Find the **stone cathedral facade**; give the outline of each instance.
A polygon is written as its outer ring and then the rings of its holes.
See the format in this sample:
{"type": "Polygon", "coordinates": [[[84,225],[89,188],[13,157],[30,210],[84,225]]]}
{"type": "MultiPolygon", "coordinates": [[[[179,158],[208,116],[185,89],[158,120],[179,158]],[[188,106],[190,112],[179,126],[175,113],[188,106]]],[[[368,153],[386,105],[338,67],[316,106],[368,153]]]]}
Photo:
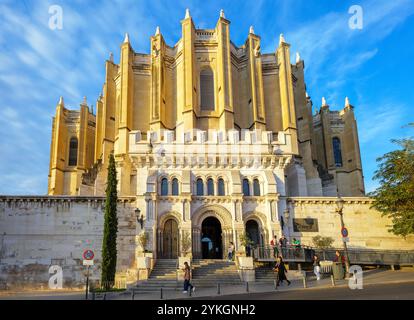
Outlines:
{"type": "Polygon", "coordinates": [[[291,61],[290,46],[281,34],[278,46],[272,53],[261,52],[261,39],[251,26],[244,44],[237,47],[230,39],[230,21],[221,13],[214,29],[196,29],[188,10],[181,23],[182,37],[174,46],[167,45],[158,27],[150,42],[150,54],[134,52],[127,34],[122,44],[119,64],[111,56],[105,63],[106,73],[102,93],[96,102],[96,115],[85,99],[78,110],[68,110],[62,97],[57,106],[52,129],[48,194],[74,196],[104,196],[108,158],[112,152],[115,156],[118,178],[118,195],[132,202],[138,217],[143,217],[142,228],[150,235],[149,248],[157,258],[174,258],[182,254],[181,240],[187,235],[192,239],[191,255],[201,258],[221,258],[230,242],[240,249],[240,235],[246,232],[257,245],[266,245],[274,235],[291,235],[292,199],[296,197],[315,197],[322,199],[336,196],[361,198],[365,195],[357,127],[353,108],[347,98],[341,111],[332,111],[324,98],[316,113],[312,112],[313,102],[306,92],[304,73],[305,64],[297,53],[295,61],[291,61]]]}

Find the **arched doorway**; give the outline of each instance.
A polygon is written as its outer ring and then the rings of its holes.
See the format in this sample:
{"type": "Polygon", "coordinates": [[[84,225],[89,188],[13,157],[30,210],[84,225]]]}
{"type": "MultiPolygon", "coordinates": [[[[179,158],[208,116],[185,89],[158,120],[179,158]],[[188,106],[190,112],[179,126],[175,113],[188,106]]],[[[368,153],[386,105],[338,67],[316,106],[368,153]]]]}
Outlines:
{"type": "Polygon", "coordinates": [[[163,244],[162,257],[166,259],[176,259],[178,256],[178,241],[179,237],[178,226],[177,222],[173,219],[169,219],[165,222],[164,226],[163,235],[163,244]]]}
{"type": "Polygon", "coordinates": [[[261,240],[258,222],[254,220],[248,220],[246,223],[246,232],[253,243],[253,247],[260,246],[261,240]]]}
{"type": "Polygon", "coordinates": [[[222,236],[222,231],[220,222],[217,218],[213,217],[208,217],[202,221],[202,227],[201,237],[202,257],[204,259],[223,259],[222,236]]]}

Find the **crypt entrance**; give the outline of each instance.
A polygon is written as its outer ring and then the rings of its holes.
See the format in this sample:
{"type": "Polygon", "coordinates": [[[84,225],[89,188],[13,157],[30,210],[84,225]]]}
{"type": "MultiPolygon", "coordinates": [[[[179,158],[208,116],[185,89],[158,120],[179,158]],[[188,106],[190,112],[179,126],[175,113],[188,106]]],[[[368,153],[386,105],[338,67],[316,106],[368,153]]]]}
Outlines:
{"type": "Polygon", "coordinates": [[[226,255],[227,249],[231,242],[236,243],[232,225],[232,215],[225,207],[215,204],[213,205],[204,205],[198,208],[192,215],[192,254],[194,259],[223,259],[226,255]]]}
{"type": "Polygon", "coordinates": [[[201,235],[202,259],[221,259],[223,256],[222,233],[220,221],[214,217],[208,217],[203,220],[202,225],[201,235]]]}

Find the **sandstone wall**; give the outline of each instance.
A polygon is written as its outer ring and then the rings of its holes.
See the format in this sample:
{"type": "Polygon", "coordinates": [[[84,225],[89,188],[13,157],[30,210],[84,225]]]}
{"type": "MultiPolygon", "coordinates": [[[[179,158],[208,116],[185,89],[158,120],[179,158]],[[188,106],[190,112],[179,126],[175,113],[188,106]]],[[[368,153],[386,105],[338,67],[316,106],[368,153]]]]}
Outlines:
{"type": "MultiPolygon", "coordinates": [[[[50,266],[55,265],[61,266],[63,271],[63,288],[84,287],[86,267],[82,265],[82,254],[85,249],[91,249],[95,252],[94,265],[91,269],[91,281],[100,279],[101,250],[103,234],[104,198],[98,197],[8,197],[0,196],[0,282],[3,286],[7,283],[9,287],[20,287],[37,289],[48,288],[50,266]]],[[[118,256],[117,267],[120,273],[125,273],[135,266],[135,238],[136,218],[130,200],[118,202],[118,256]]]]}
{"type": "MultiPolygon", "coordinates": [[[[345,225],[349,232],[349,241],[348,246],[351,248],[356,248],[390,250],[414,250],[414,236],[407,237],[406,239],[396,236],[389,232],[391,221],[388,217],[382,217],[380,213],[375,210],[370,208],[372,200],[366,197],[344,197],[345,202],[343,210],[343,217],[345,225]]],[[[340,217],[336,210],[336,197],[294,197],[289,199],[290,215],[290,219],[303,219],[310,218],[317,219],[318,227],[318,232],[294,232],[292,223],[290,226],[291,238],[295,237],[301,240],[302,244],[312,245],[312,238],[318,234],[331,237],[335,240],[334,247],[342,248],[342,240],[340,232],[341,228],[340,217]]]]}
{"type": "MultiPolygon", "coordinates": [[[[91,270],[91,280],[99,280],[104,216],[104,197],[38,196],[34,197],[8,196],[0,196],[0,288],[6,284],[11,288],[38,289],[47,289],[50,277],[49,268],[53,265],[61,265],[63,272],[63,285],[65,289],[83,287],[85,283],[85,268],[82,264],[82,254],[85,249],[91,249],[95,252],[94,265],[91,270]]],[[[290,230],[284,229],[290,239],[294,237],[299,238],[304,245],[312,245],[312,238],[317,235],[332,237],[335,241],[334,246],[341,247],[340,222],[336,209],[335,197],[299,197],[287,198],[281,197],[280,205],[287,199],[289,212],[280,207],[276,217],[283,214],[290,230]],[[294,230],[293,219],[317,219],[317,231],[305,231],[299,232],[294,230]]],[[[345,197],[343,215],[345,224],[349,231],[349,247],[355,248],[391,250],[414,250],[414,237],[400,238],[388,232],[391,221],[370,208],[371,200],[365,197],[345,197]]],[[[138,275],[136,259],[139,248],[136,237],[141,230],[137,223],[135,211],[137,200],[133,197],[119,199],[118,208],[118,239],[117,281],[128,284],[135,283],[138,275]]],[[[266,220],[268,204],[245,201],[241,208],[245,214],[249,212],[259,212],[259,222],[266,220]]],[[[161,201],[156,204],[161,221],[165,213],[176,212],[182,215],[183,206],[181,202],[161,201]]],[[[231,202],[222,201],[217,207],[226,208],[231,215],[230,220],[235,216],[234,207],[231,202]]],[[[207,204],[202,201],[194,200],[190,209],[192,213],[207,204]]],[[[224,222],[233,227],[233,232],[240,232],[239,228],[243,228],[243,222],[236,222],[224,222]]],[[[152,228],[154,221],[147,218],[145,229],[152,228]]],[[[182,223],[182,228],[191,228],[191,222],[182,223]]],[[[271,224],[267,236],[271,235],[270,231],[278,222],[271,224]]],[[[147,210],[142,206],[141,211],[147,210]]]]}

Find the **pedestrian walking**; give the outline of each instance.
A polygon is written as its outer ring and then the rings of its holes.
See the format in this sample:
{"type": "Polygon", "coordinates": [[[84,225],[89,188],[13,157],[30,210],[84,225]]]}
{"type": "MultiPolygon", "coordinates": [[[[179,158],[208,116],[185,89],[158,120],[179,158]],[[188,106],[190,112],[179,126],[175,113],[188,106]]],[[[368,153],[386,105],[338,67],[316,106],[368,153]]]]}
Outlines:
{"type": "Polygon", "coordinates": [[[318,256],[318,255],[315,254],[313,257],[313,261],[314,273],[316,277],[316,279],[318,282],[321,278],[320,271],[320,260],[318,256]]]}
{"type": "Polygon", "coordinates": [[[191,284],[190,279],[191,281],[191,270],[189,266],[188,262],[184,262],[184,270],[183,268],[184,274],[184,289],[183,293],[188,293],[188,290],[192,290],[193,293],[195,291],[195,287],[191,284]]]}
{"type": "Polygon", "coordinates": [[[277,259],[276,265],[275,266],[274,271],[277,272],[277,282],[276,286],[279,286],[282,281],[282,284],[284,280],[286,280],[289,286],[292,283],[287,279],[286,275],[287,271],[285,264],[282,257],[280,255],[277,259]]]}
{"type": "Polygon", "coordinates": [[[233,261],[234,247],[234,246],[233,242],[230,242],[230,244],[228,248],[228,259],[229,261],[233,261]]]}

